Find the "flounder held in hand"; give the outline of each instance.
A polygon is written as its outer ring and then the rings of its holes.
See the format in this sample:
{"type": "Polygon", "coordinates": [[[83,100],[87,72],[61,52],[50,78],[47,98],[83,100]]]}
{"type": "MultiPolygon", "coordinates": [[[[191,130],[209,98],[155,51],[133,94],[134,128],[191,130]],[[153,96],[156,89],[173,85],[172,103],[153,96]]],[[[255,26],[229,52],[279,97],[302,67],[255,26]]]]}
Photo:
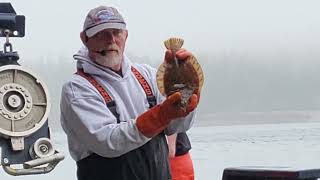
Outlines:
{"type": "Polygon", "coordinates": [[[175,53],[182,47],[183,43],[183,39],[177,38],[170,38],[164,42],[166,48],[171,50],[173,54],[174,59],[168,61],[161,64],[158,70],[157,75],[157,84],[160,91],[164,96],[169,96],[175,92],[180,91],[182,95],[182,102],[178,105],[185,109],[189,99],[193,94],[198,94],[200,91],[204,82],[204,75],[200,65],[197,60],[192,54],[188,59],[184,60],[180,60],[175,58],[175,53]]]}

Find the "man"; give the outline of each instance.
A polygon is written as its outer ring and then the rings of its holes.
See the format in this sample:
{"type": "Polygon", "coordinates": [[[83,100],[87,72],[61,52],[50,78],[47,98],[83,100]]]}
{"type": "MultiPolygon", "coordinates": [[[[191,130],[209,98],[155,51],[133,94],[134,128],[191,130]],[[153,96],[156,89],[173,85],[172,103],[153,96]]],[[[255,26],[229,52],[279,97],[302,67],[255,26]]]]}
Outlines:
{"type": "Polygon", "coordinates": [[[191,144],[187,135],[184,131],[180,133],[171,135],[167,137],[168,142],[169,156],[170,167],[172,178],[172,180],[194,180],[194,172],[193,163],[189,152],[191,148],[191,144]]]}
{"type": "MultiPolygon", "coordinates": [[[[168,149],[165,135],[170,135],[174,133],[183,132],[189,129],[193,121],[194,111],[198,103],[198,98],[195,94],[190,98],[186,112],[175,105],[181,100],[181,94],[177,92],[166,98],[161,95],[156,85],[156,70],[147,65],[137,64],[132,63],[124,54],[125,45],[128,34],[125,21],[118,11],[112,7],[100,6],[91,10],[86,17],[83,30],[80,34],[81,39],[85,47],[73,56],[77,63],[77,71],[67,83],[63,86],[61,98],[61,124],[67,135],[70,154],[77,164],[77,172],[78,180],[94,180],[98,179],[123,180],[167,180],[171,179],[168,161],[168,149]]],[[[183,60],[192,55],[187,50],[181,50],[175,53],[177,58],[183,60]]],[[[170,61],[173,57],[172,51],[166,51],[165,60],[170,61]]]]}

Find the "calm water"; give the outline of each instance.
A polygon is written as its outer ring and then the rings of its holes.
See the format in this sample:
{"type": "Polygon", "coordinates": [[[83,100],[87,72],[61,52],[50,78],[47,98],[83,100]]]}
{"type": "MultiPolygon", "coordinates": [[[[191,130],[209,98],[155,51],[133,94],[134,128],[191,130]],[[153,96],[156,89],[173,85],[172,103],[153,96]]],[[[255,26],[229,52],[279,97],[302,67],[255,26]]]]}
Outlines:
{"type": "MultiPolygon", "coordinates": [[[[248,166],[282,166],[312,168],[320,168],[320,123],[289,123],[285,124],[268,124],[250,125],[193,127],[189,132],[193,148],[191,152],[194,162],[196,174],[196,179],[201,180],[217,180],[221,179],[223,169],[227,167],[248,166]]],[[[43,175],[18,177],[8,176],[1,168],[0,173],[0,180],[53,180],[62,179],[75,180],[75,165],[68,153],[65,137],[63,133],[53,132],[53,139],[55,146],[66,155],[66,159],[57,166],[51,173],[43,175]]]]}

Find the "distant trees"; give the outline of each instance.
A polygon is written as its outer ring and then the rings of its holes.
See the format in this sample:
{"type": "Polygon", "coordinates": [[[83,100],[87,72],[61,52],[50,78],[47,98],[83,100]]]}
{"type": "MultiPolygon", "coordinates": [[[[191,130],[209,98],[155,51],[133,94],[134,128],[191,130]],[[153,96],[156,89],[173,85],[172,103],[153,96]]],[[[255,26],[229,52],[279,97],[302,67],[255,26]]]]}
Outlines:
{"type": "MultiPolygon", "coordinates": [[[[316,61],[312,62],[300,63],[301,61],[288,60],[284,61],[266,60],[260,61],[257,57],[243,56],[236,57],[234,56],[202,54],[197,57],[201,64],[205,74],[205,82],[201,97],[201,101],[199,109],[199,115],[217,112],[264,111],[309,110],[320,110],[320,75],[319,77],[320,62],[316,61]]],[[[60,128],[59,116],[59,109],[60,93],[62,85],[75,71],[75,61],[70,57],[59,56],[54,58],[48,57],[40,57],[31,61],[25,60],[21,62],[23,66],[33,71],[40,76],[43,81],[47,84],[50,94],[52,106],[49,122],[55,129],[60,128]]],[[[136,56],[129,53],[129,57],[135,62],[146,63],[156,68],[159,66],[162,60],[136,56]]]]}

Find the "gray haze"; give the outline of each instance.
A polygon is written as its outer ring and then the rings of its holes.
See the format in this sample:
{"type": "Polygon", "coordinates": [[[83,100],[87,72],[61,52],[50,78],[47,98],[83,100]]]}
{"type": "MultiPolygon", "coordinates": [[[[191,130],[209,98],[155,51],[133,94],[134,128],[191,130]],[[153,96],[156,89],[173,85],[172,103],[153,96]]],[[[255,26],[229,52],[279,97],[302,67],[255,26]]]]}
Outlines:
{"type": "Polygon", "coordinates": [[[195,54],[203,68],[205,75],[205,81],[199,110],[201,115],[219,112],[293,111],[316,111],[320,109],[320,78],[319,74],[320,64],[320,32],[320,1],[312,0],[227,0],[219,1],[215,0],[179,1],[166,0],[158,1],[143,0],[139,1],[120,1],[50,0],[13,0],[12,3],[18,13],[26,16],[26,37],[22,39],[14,39],[14,49],[19,51],[21,58],[21,63],[41,76],[48,86],[52,100],[52,119],[58,119],[58,107],[62,83],[75,71],[72,55],[82,45],[79,36],[85,16],[88,10],[100,4],[113,5],[119,8],[128,24],[129,34],[126,52],[133,61],[148,63],[156,67],[162,62],[164,50],[163,41],[169,37],[174,36],[182,37],[185,41],[185,47],[195,54]]]}

